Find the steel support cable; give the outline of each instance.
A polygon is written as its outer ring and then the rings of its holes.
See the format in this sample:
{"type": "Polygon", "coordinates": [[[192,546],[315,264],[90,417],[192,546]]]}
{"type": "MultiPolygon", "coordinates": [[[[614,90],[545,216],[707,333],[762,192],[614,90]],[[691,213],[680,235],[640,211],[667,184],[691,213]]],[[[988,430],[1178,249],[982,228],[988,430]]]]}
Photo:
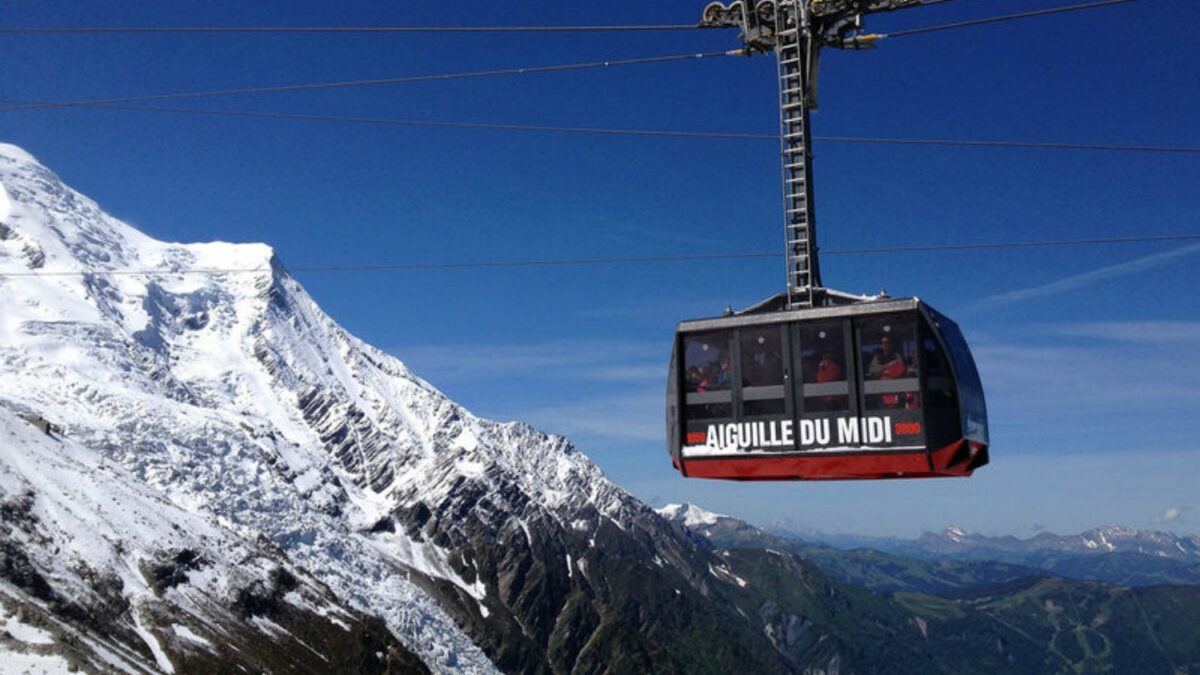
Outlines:
{"type": "MultiPolygon", "coordinates": [[[[584,32],[646,32],[708,30],[696,24],[639,24],[635,25],[562,25],[558,26],[536,25],[514,26],[110,26],[0,27],[0,34],[21,34],[42,35],[65,34],[303,34],[401,34],[446,33],[481,34],[494,33],[561,33],[584,32]]],[[[948,0],[925,0],[921,5],[934,5],[952,1],[948,0]]]]}
{"type": "MultiPolygon", "coordinates": [[[[0,111],[70,107],[84,107],[103,104],[135,103],[145,101],[176,100],[187,98],[217,97],[256,93],[270,93],[397,84],[508,75],[591,69],[611,66],[668,62],[745,54],[742,50],[723,51],[574,64],[404,77],[231,89],[59,102],[45,102],[0,107],[0,111]]],[[[1032,11],[899,31],[881,35],[881,37],[900,37],[1067,12],[1091,9],[1133,2],[1137,0],[1101,0],[1094,2],[1032,11]]],[[[950,0],[928,0],[927,5],[940,4],[950,0]]]]}
{"type": "MultiPolygon", "coordinates": [[[[81,105],[72,107],[105,110],[184,114],[223,117],[396,126],[435,127],[443,128],[581,134],[615,136],[745,140],[779,142],[778,134],[589,127],[446,121],[257,111],[241,111],[97,104],[81,105]]],[[[813,136],[813,141],[831,143],[927,146],[1070,150],[1170,154],[1200,154],[1200,147],[1127,144],[1106,144],[970,139],[930,139],[889,137],[813,136]]],[[[0,98],[0,102],[33,106],[44,102],[0,98]]]]}
{"type": "Polygon", "coordinates": [[[889,38],[902,37],[962,28],[978,26],[1049,15],[1094,9],[1134,2],[1138,0],[1100,0],[1098,1],[1043,9],[997,16],[980,18],[939,25],[902,30],[881,34],[881,37],[889,38]]]}
{"type": "Polygon", "coordinates": [[[99,27],[95,26],[23,27],[0,27],[0,34],[29,34],[36,35],[59,34],[343,34],[363,34],[478,33],[560,33],[583,32],[640,32],[700,30],[697,24],[651,24],[647,25],[575,25],[553,26],[277,26],[129,26],[99,27]]]}
{"type": "MultiPolygon", "coordinates": [[[[734,253],[541,259],[426,263],[399,263],[290,266],[287,271],[308,273],[518,268],[561,266],[588,266],[651,263],[777,258],[784,254],[776,252],[742,252],[734,253]]],[[[1019,249],[1098,245],[1200,241],[1200,234],[1176,234],[1125,237],[938,244],[896,247],[821,249],[823,255],[855,255],[900,254],[974,250],[1019,249]]],[[[121,270],[0,272],[0,278],[29,277],[166,275],[211,275],[267,272],[269,268],[188,269],[153,269],[121,270]]]]}
{"type": "Polygon", "coordinates": [[[289,92],[403,84],[514,75],[531,74],[598,69],[616,66],[665,63],[696,60],[741,54],[741,50],[733,50],[601,61],[582,63],[450,73],[314,83],[266,86],[108,98],[15,105],[0,107],[0,111],[92,106],[196,98],[209,98],[248,94],[289,92]]]}
{"type": "MultiPolygon", "coordinates": [[[[336,34],[400,34],[445,33],[480,34],[493,33],[558,33],[581,32],[637,32],[705,30],[694,24],[649,24],[643,25],[506,26],[252,26],[148,26],[102,27],[98,26],[18,27],[0,27],[0,34],[50,35],[55,34],[336,34]]],[[[1136,0],[1099,0],[1101,1],[957,22],[949,24],[904,30],[885,34],[886,37],[897,37],[1008,21],[1020,19],[1090,9],[1132,2],[1136,0]]],[[[942,4],[953,0],[927,0],[922,6],[942,4]]]]}

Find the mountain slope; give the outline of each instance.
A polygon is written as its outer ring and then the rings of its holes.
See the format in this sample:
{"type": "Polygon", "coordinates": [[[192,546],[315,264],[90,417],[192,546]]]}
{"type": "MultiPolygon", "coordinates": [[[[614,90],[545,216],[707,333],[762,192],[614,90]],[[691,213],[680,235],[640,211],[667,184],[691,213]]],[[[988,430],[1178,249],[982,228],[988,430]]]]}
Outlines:
{"type": "Polygon", "coordinates": [[[712,555],[608,480],[567,441],[516,423],[502,424],[476,418],[409,372],[402,363],[352,337],[322,312],[264,245],[158,243],[106,214],[18,148],[0,145],[0,179],[11,203],[0,236],[0,407],[42,416],[184,512],[205,514],[245,539],[263,536],[350,606],[383,620],[431,669],[441,672],[603,672],[725,670],[747,664],[758,672],[784,672],[790,668],[757,631],[707,599],[714,584],[726,583],[710,575],[712,555]]]}
{"type": "Polygon", "coordinates": [[[0,570],[0,610],[9,625],[0,637],[0,662],[11,663],[30,658],[97,671],[227,672],[239,667],[296,672],[428,672],[419,660],[399,643],[381,622],[342,605],[325,586],[294,565],[279,549],[264,541],[249,542],[212,520],[177,508],[127,474],[124,468],[71,441],[48,434],[0,407],[0,570]]]}

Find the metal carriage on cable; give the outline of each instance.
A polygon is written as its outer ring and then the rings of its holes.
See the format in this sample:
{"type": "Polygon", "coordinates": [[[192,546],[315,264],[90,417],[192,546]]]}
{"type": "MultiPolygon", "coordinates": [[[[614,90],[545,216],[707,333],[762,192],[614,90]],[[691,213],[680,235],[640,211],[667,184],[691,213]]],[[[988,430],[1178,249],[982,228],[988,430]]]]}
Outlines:
{"type": "Polygon", "coordinates": [[[678,326],[668,382],[668,438],[673,463],[685,476],[744,480],[900,478],[968,475],[988,461],[987,413],[982,387],[969,349],[957,325],[918,298],[861,301],[843,305],[793,310],[750,311],[730,316],[681,322],[678,326]]]}
{"type": "Polygon", "coordinates": [[[873,45],[876,36],[858,34],[863,14],[921,4],[913,0],[763,0],[747,13],[741,0],[727,7],[716,2],[705,8],[703,25],[740,27],[747,54],[774,51],[778,59],[788,291],[740,312],[727,311],[724,316],[680,322],[677,328],[667,384],[667,436],[672,464],[686,477],[744,480],[820,480],[967,476],[988,462],[989,443],[986,404],[978,372],[964,337],[955,323],[919,299],[855,296],[821,286],[812,193],[809,113],[815,106],[816,62],[821,47],[863,48],[873,45]]]}

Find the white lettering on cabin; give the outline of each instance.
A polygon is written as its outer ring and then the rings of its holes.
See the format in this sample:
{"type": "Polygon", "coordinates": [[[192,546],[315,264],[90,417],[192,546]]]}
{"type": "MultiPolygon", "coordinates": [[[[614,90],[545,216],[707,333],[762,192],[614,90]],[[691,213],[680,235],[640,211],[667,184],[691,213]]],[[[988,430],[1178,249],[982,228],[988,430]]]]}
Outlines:
{"type": "Polygon", "coordinates": [[[838,431],[839,443],[844,444],[857,444],[859,441],[857,418],[838,418],[838,431]]]}
{"type": "Polygon", "coordinates": [[[861,443],[892,443],[892,426],[890,416],[865,418],[851,417],[838,419],[838,442],[843,445],[853,445],[861,443]]]}
{"type": "Polygon", "coordinates": [[[836,427],[836,444],[840,446],[855,446],[861,444],[884,444],[893,442],[893,429],[890,416],[878,417],[855,417],[800,419],[798,431],[792,420],[777,420],[708,425],[705,444],[711,449],[723,451],[760,451],[772,448],[793,448],[798,437],[800,447],[817,448],[833,445],[833,433],[836,427]]]}
{"type": "Polygon", "coordinates": [[[793,423],[789,420],[764,421],[708,425],[705,444],[710,448],[727,451],[784,447],[790,447],[793,443],[793,423]]]}
{"type": "Polygon", "coordinates": [[[800,423],[800,436],[802,445],[829,445],[831,436],[831,424],[829,419],[803,419],[800,423]]]}

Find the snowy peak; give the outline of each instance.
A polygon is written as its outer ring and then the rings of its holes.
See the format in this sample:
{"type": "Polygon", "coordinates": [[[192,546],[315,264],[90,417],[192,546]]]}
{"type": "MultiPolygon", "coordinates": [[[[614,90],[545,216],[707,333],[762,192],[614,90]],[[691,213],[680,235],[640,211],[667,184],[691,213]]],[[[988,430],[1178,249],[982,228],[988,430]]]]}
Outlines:
{"type": "Polygon", "coordinates": [[[960,543],[972,535],[971,533],[956,526],[951,525],[945,528],[942,534],[945,537],[953,541],[960,543]]]}
{"type": "Polygon", "coordinates": [[[59,272],[77,272],[98,269],[113,269],[137,261],[131,254],[135,249],[152,241],[134,229],[105,215],[96,203],[64,185],[58,177],[28,154],[14,146],[0,144],[0,180],[7,194],[8,212],[4,219],[9,239],[15,234],[40,247],[44,253],[41,259],[27,259],[28,268],[59,272]]]}
{"type": "Polygon", "coordinates": [[[1106,526],[1086,531],[1079,535],[1079,542],[1088,549],[1096,551],[1121,552],[1133,552],[1163,558],[1200,560],[1200,537],[1181,537],[1170,533],[1154,531],[1145,531],[1116,526],[1106,526]]]}
{"type": "Polygon", "coordinates": [[[37,160],[30,154],[21,147],[11,144],[0,142],[0,157],[7,158],[15,162],[21,162],[31,164],[38,164],[37,160]]]}
{"type": "Polygon", "coordinates": [[[691,503],[683,504],[669,504],[659,509],[656,509],[657,513],[665,518],[682,524],[686,527],[692,528],[707,525],[714,525],[721,519],[730,517],[711,512],[691,503]]]}

